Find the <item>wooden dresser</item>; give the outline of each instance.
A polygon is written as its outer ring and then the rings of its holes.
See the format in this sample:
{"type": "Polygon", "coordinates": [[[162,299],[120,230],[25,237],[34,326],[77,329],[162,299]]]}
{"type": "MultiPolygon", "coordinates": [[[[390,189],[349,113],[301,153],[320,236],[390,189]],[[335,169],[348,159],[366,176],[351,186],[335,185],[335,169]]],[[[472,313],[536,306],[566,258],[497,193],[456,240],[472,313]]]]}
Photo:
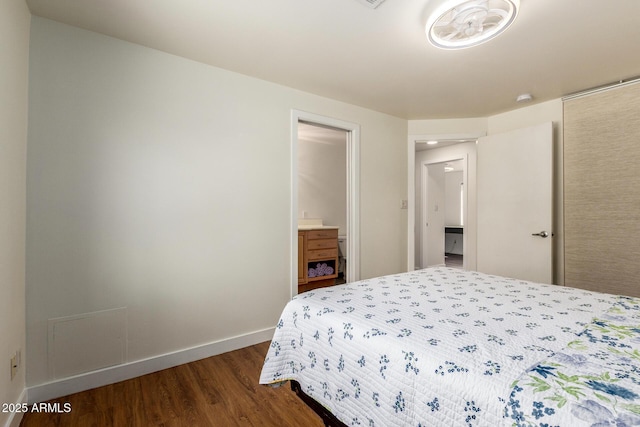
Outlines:
{"type": "Polygon", "coordinates": [[[338,264],[338,228],[324,228],[301,230],[298,231],[298,292],[300,293],[313,289],[335,285],[335,278],[339,275],[337,274],[338,264]]]}

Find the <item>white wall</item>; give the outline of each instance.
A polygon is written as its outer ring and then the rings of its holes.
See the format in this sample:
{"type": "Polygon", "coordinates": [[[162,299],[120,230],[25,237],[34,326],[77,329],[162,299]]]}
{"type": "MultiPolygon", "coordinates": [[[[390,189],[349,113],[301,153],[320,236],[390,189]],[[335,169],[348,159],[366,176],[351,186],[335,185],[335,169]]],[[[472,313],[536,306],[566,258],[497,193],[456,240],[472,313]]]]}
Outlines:
{"type": "Polygon", "coordinates": [[[461,192],[463,181],[463,171],[452,171],[445,173],[445,225],[461,225],[463,221],[461,210],[462,206],[460,194],[461,192]]]}
{"type": "Polygon", "coordinates": [[[304,124],[299,124],[298,153],[298,218],[318,218],[323,220],[324,225],[339,226],[339,234],[347,234],[347,154],[346,131],[332,129],[304,124]]]}
{"type": "Polygon", "coordinates": [[[445,216],[445,178],[444,163],[436,163],[426,166],[426,170],[421,167],[421,172],[426,175],[426,203],[420,203],[427,215],[423,215],[423,220],[422,224],[426,233],[426,244],[421,249],[426,250],[426,258],[423,253],[421,266],[426,267],[444,264],[444,246],[445,240],[444,236],[445,216]]]}
{"type": "MultiPolygon", "coordinates": [[[[30,14],[24,1],[3,1],[0,5],[0,50],[0,94],[0,196],[0,403],[17,403],[21,401],[25,385],[25,371],[23,363],[12,381],[10,377],[10,359],[19,349],[24,359],[25,349],[25,222],[27,121],[29,38],[30,14]]],[[[19,417],[0,410],[0,425],[18,424],[19,417]]]]}
{"type": "Polygon", "coordinates": [[[470,118],[466,119],[446,119],[424,120],[410,120],[408,123],[408,131],[409,135],[428,135],[432,136],[439,135],[456,135],[460,134],[477,135],[485,135],[487,131],[487,118],[470,118]]]}
{"type": "MultiPolygon", "coordinates": [[[[291,192],[291,109],[296,109],[361,124],[361,276],[365,278],[403,271],[406,264],[406,213],[398,205],[407,193],[407,121],[277,85],[36,17],[32,18],[27,211],[27,292],[28,386],[38,386],[52,379],[47,366],[48,319],[118,308],[125,309],[126,363],[272,328],[290,295],[291,192]]],[[[79,348],[91,340],[88,333],[70,337],[69,345],[79,348]]],[[[84,345],[84,359],[97,359],[95,352],[84,345]]]]}

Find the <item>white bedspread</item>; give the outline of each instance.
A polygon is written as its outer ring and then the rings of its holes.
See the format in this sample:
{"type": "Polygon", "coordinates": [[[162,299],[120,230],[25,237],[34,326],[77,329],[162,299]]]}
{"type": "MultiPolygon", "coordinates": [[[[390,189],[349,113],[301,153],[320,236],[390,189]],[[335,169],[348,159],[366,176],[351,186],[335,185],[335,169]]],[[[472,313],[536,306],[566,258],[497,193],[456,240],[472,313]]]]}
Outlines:
{"type": "MultiPolygon", "coordinates": [[[[610,335],[605,332],[594,338],[604,326],[603,319],[613,323],[616,316],[627,328],[625,351],[640,353],[634,347],[640,327],[637,320],[638,306],[633,299],[622,305],[633,309],[620,308],[621,297],[550,285],[543,285],[449,268],[431,268],[414,272],[377,278],[300,294],[286,306],[279,322],[262,371],[260,383],[271,384],[293,379],[300,383],[303,391],[328,408],[347,425],[372,426],[410,426],[597,425],[589,411],[604,409],[624,425],[633,425],[633,399],[624,399],[640,395],[630,389],[640,377],[634,372],[622,379],[604,375],[600,364],[597,382],[593,372],[569,374],[592,394],[559,387],[558,366],[565,364],[575,368],[576,350],[588,359],[591,346],[611,346],[610,335]],[[535,381],[534,374],[550,384],[546,388],[535,381]],[[567,397],[562,403],[557,394],[567,397]],[[627,391],[632,394],[613,396],[627,391]],[[626,379],[624,388],[618,383],[626,379]],[[621,408],[626,401],[630,408],[621,408]]],[[[620,363],[636,363],[622,354],[620,363]]],[[[632,368],[620,367],[622,373],[632,368]]]]}

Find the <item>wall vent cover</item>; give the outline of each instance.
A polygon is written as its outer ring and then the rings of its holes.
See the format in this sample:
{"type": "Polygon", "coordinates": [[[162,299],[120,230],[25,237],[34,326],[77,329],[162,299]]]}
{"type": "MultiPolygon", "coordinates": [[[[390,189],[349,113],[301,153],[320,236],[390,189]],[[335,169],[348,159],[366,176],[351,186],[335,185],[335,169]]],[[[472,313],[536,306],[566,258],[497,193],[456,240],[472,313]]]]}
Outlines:
{"type": "Polygon", "coordinates": [[[376,8],[382,3],[386,0],[357,0],[361,3],[366,5],[371,8],[375,9],[376,8]]]}

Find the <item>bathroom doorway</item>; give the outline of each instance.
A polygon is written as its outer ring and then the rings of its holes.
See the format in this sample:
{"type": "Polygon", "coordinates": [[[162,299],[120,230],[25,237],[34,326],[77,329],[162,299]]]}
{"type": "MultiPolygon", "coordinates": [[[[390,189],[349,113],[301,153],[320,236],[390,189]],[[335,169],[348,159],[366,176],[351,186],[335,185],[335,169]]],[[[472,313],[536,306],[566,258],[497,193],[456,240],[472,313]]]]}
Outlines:
{"type": "Polygon", "coordinates": [[[346,266],[348,258],[346,252],[348,241],[346,233],[347,229],[347,144],[348,132],[344,130],[312,123],[299,121],[298,129],[298,222],[308,227],[314,226],[323,227],[337,227],[338,241],[338,262],[335,267],[338,277],[334,279],[336,284],[346,283],[346,266]]]}
{"type": "MultiPolygon", "coordinates": [[[[343,254],[345,259],[344,272],[345,280],[350,282],[359,280],[360,276],[359,247],[359,156],[360,126],[357,124],[301,111],[293,110],[291,122],[291,185],[291,296],[298,294],[298,218],[326,215],[312,212],[313,201],[309,203],[305,196],[301,201],[299,193],[300,188],[299,177],[300,170],[299,157],[302,141],[306,136],[300,134],[299,129],[304,128],[312,133],[320,134],[322,129],[335,131],[344,140],[345,166],[332,173],[337,176],[341,174],[345,177],[344,183],[345,191],[343,198],[345,215],[344,226],[337,224],[340,228],[340,233],[343,238],[343,254]]],[[[320,152],[327,151],[323,145],[329,145],[321,142],[318,144],[320,152]]],[[[326,226],[329,221],[338,223],[338,219],[327,219],[326,226]]],[[[332,165],[326,164],[326,169],[332,170],[332,165]]],[[[304,161],[313,161],[312,158],[304,161]]]]}

